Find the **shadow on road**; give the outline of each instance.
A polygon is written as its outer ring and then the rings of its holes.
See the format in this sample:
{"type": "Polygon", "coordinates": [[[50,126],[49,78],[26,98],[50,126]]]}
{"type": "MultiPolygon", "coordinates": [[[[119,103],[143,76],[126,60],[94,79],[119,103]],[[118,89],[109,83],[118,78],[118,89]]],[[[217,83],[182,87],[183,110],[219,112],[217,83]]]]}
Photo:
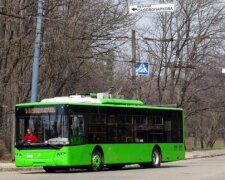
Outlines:
{"type": "Polygon", "coordinates": [[[125,167],[119,170],[113,170],[106,168],[105,167],[103,171],[93,172],[89,171],[86,169],[78,169],[72,168],[69,170],[59,170],[53,173],[46,173],[43,169],[43,171],[24,172],[20,173],[23,174],[49,174],[66,173],[95,173],[111,171],[129,171],[141,169],[144,170],[163,169],[174,168],[182,168],[187,166],[181,165],[171,165],[161,166],[158,168],[142,168],[137,165],[138,166],[126,167],[125,167]]]}

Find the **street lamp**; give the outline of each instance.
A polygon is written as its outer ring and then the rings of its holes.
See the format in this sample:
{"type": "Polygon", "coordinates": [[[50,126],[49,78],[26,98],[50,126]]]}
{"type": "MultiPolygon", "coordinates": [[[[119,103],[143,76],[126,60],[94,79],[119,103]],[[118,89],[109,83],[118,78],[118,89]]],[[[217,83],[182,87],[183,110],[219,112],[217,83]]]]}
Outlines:
{"type": "Polygon", "coordinates": [[[38,85],[39,67],[39,60],[40,52],[41,38],[42,20],[43,8],[44,0],[38,0],[38,8],[36,24],[36,31],[35,42],[34,59],[33,65],[32,82],[31,98],[31,102],[36,102],[37,100],[38,85]]]}

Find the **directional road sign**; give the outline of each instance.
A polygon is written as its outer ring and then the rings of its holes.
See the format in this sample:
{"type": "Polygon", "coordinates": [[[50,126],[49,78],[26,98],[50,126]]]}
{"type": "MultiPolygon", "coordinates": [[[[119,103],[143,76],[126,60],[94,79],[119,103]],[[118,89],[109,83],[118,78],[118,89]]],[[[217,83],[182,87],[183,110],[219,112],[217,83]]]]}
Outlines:
{"type": "Polygon", "coordinates": [[[149,74],[149,67],[148,63],[143,63],[139,62],[138,64],[137,62],[135,66],[136,70],[136,75],[145,75],[145,76],[149,74]]]}
{"type": "Polygon", "coordinates": [[[173,12],[175,8],[175,4],[169,4],[165,3],[167,4],[153,4],[133,5],[129,6],[129,13],[147,12],[173,12]]]}

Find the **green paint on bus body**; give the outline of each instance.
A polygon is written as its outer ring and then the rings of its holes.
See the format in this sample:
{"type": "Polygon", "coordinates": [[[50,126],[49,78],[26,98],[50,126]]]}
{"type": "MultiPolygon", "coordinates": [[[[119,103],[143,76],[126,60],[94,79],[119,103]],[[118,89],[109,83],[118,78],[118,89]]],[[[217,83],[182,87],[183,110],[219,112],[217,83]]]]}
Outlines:
{"type": "Polygon", "coordinates": [[[145,104],[141,101],[137,100],[133,100],[119,99],[101,99],[101,103],[103,104],[107,104],[122,105],[131,105],[138,106],[142,106],[145,104]]]}
{"type": "MultiPolygon", "coordinates": [[[[164,143],[160,144],[140,143],[132,143],[130,144],[100,144],[96,145],[92,144],[88,144],[73,146],[65,146],[60,149],[47,149],[21,150],[15,149],[15,158],[16,166],[20,167],[23,166],[86,166],[91,165],[91,160],[93,151],[96,146],[102,148],[104,161],[104,164],[125,164],[142,163],[151,162],[152,157],[152,151],[155,146],[159,146],[161,152],[162,158],[162,162],[166,162],[170,161],[181,160],[185,158],[184,143],[164,143]]],[[[99,164],[98,157],[96,157],[94,161],[94,166],[99,164]]]]}

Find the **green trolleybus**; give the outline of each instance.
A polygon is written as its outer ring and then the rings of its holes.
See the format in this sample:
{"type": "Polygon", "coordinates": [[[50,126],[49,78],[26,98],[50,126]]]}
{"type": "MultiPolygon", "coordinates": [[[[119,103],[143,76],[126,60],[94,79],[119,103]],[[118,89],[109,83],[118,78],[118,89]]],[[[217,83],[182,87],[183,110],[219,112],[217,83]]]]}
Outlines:
{"type": "Polygon", "coordinates": [[[46,172],[55,172],[56,170],[67,169],[78,167],[84,167],[94,171],[102,170],[105,166],[111,169],[118,169],[128,164],[138,164],[142,167],[159,167],[161,162],[166,162],[184,159],[185,155],[184,140],[184,123],[183,110],[179,108],[152,106],[145,106],[142,101],[135,100],[115,99],[111,98],[99,93],[94,96],[74,95],[66,97],[57,97],[49,99],[45,99],[40,102],[16,104],[16,131],[15,154],[15,163],[17,167],[34,166],[42,166],[46,172]],[[37,137],[37,142],[24,141],[24,137],[27,129],[31,129],[37,137]]]}

